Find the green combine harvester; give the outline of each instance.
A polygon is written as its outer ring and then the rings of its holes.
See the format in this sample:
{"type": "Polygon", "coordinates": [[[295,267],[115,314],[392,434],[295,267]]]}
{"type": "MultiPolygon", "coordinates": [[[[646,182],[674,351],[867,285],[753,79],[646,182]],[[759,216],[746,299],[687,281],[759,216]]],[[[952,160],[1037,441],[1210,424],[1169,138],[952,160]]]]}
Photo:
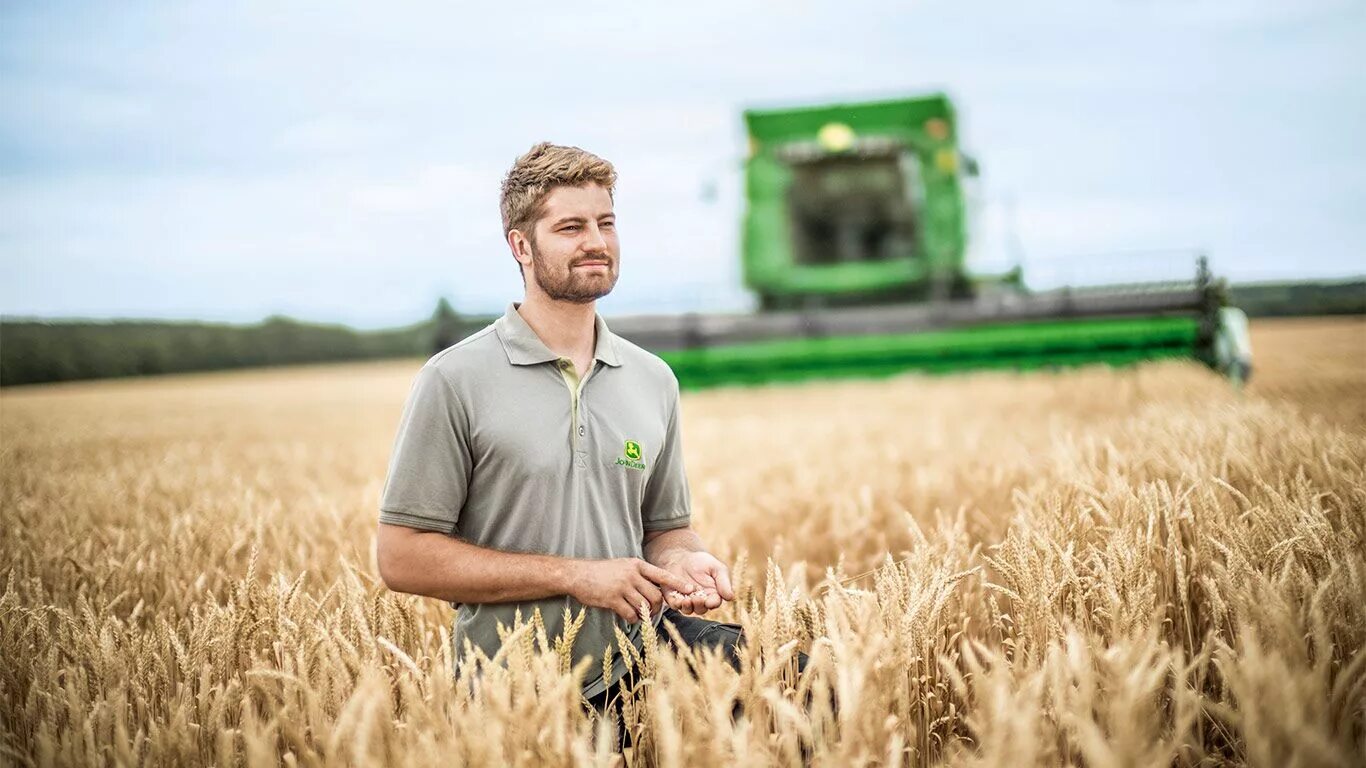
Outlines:
{"type": "Polygon", "coordinates": [[[874,377],[915,370],[936,373],[989,368],[1031,369],[1090,364],[1124,364],[1164,358],[1195,358],[1241,382],[1251,372],[1246,316],[1224,303],[1222,282],[1213,281],[1202,257],[1192,281],[1030,292],[1018,270],[1001,275],[970,275],[964,267],[967,242],[963,179],[976,174],[975,163],[959,150],[953,107],[944,94],[915,98],[744,113],[751,147],[746,164],[746,203],[742,249],[744,283],[758,298],[760,312],[747,314],[696,314],[621,317],[612,320],[612,329],[666,359],[685,388],[843,377],[874,377]]]}

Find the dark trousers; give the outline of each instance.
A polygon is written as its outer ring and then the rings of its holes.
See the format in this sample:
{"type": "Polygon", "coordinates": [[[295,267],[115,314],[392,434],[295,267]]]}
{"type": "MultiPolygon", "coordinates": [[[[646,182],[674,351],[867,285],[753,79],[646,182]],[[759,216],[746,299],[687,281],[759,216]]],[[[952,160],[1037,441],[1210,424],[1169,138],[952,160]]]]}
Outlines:
{"type": "MultiPolygon", "coordinates": [[[[657,635],[659,642],[677,649],[672,636],[664,627],[663,621],[672,622],[682,641],[693,649],[704,648],[720,648],[723,656],[738,672],[740,668],[741,649],[746,639],[740,624],[714,621],[695,616],[686,615],[666,606],[657,635]]],[[[618,721],[621,722],[622,709],[618,683],[588,700],[589,704],[601,714],[606,715],[609,706],[615,711],[618,721]]],[[[807,654],[799,651],[797,655],[797,666],[799,675],[805,672],[808,660],[807,654]]],[[[630,745],[630,736],[621,729],[618,749],[630,745]]],[[[627,689],[632,688],[637,671],[634,667],[626,673],[627,689]]],[[[737,701],[732,713],[733,718],[740,715],[743,709],[737,701]]]]}

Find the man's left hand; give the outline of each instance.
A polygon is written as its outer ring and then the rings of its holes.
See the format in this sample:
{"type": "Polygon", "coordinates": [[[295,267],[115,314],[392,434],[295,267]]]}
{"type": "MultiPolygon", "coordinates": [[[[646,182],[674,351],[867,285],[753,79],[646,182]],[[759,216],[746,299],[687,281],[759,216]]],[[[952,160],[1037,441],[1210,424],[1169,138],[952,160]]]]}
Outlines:
{"type": "Polygon", "coordinates": [[[692,595],[684,595],[676,591],[664,589],[666,604],[682,613],[700,615],[720,606],[724,600],[733,600],[735,596],[731,585],[727,567],[718,559],[706,551],[684,552],[663,567],[667,570],[696,584],[698,588],[692,595]]]}

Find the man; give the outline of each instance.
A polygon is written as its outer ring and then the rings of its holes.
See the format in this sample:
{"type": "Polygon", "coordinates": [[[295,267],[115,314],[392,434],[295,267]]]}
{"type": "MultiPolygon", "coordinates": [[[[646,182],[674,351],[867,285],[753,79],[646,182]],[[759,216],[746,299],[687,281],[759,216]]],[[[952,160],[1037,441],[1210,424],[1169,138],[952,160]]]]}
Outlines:
{"type": "Polygon", "coordinates": [[[458,657],[467,641],[492,657],[501,644],[496,624],[512,625],[518,608],[524,620],[538,607],[550,639],[562,633],[565,608],[586,614],[572,644],[572,661],[594,658],[584,681],[583,696],[600,708],[625,669],[614,627],[642,649],[641,621],[652,620],[661,639],[669,639],[661,619],[673,621],[685,642],[723,647],[728,661],[738,666],[739,625],[694,618],[735,597],[726,565],[708,552],[690,525],[690,496],[683,464],[678,380],[663,360],[609,331],[594,302],[611,291],[619,276],[620,250],[612,204],[616,172],[609,162],[575,147],[539,143],[517,160],[502,183],[501,212],[506,241],[522,275],[526,295],[494,323],[431,357],[418,372],[404,408],[382,497],[377,552],[382,579],[392,590],[440,598],[458,607],[453,629],[458,657]],[[613,654],[609,679],[602,676],[604,652],[613,654]]]}

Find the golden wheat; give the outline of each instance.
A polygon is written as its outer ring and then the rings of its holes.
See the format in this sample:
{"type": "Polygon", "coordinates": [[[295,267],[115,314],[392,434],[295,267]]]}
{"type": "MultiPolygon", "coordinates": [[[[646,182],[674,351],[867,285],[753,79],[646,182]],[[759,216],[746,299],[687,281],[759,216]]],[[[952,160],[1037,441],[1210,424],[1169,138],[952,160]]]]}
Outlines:
{"type": "MultiPolygon", "coordinates": [[[[829,383],[686,394],[682,409],[696,525],[714,553],[733,564],[738,599],[708,617],[742,623],[749,638],[739,675],[714,652],[649,648],[630,662],[647,673],[636,691],[621,690],[632,765],[851,765],[1356,765],[1366,747],[1366,322],[1352,320],[1257,323],[1255,383],[1241,394],[1193,363],[1165,363],[1126,369],[829,383]],[[807,674],[796,680],[790,660],[798,649],[811,654],[807,674]]],[[[512,630],[498,659],[451,646],[447,605],[384,590],[373,563],[375,512],[398,412],[416,363],[317,367],[26,388],[0,395],[4,584],[0,604],[0,760],[23,765],[277,765],[613,765],[608,722],[585,715],[564,638],[547,638],[536,616],[512,630]],[[452,679],[455,655],[466,653],[483,674],[452,679]]]]}

